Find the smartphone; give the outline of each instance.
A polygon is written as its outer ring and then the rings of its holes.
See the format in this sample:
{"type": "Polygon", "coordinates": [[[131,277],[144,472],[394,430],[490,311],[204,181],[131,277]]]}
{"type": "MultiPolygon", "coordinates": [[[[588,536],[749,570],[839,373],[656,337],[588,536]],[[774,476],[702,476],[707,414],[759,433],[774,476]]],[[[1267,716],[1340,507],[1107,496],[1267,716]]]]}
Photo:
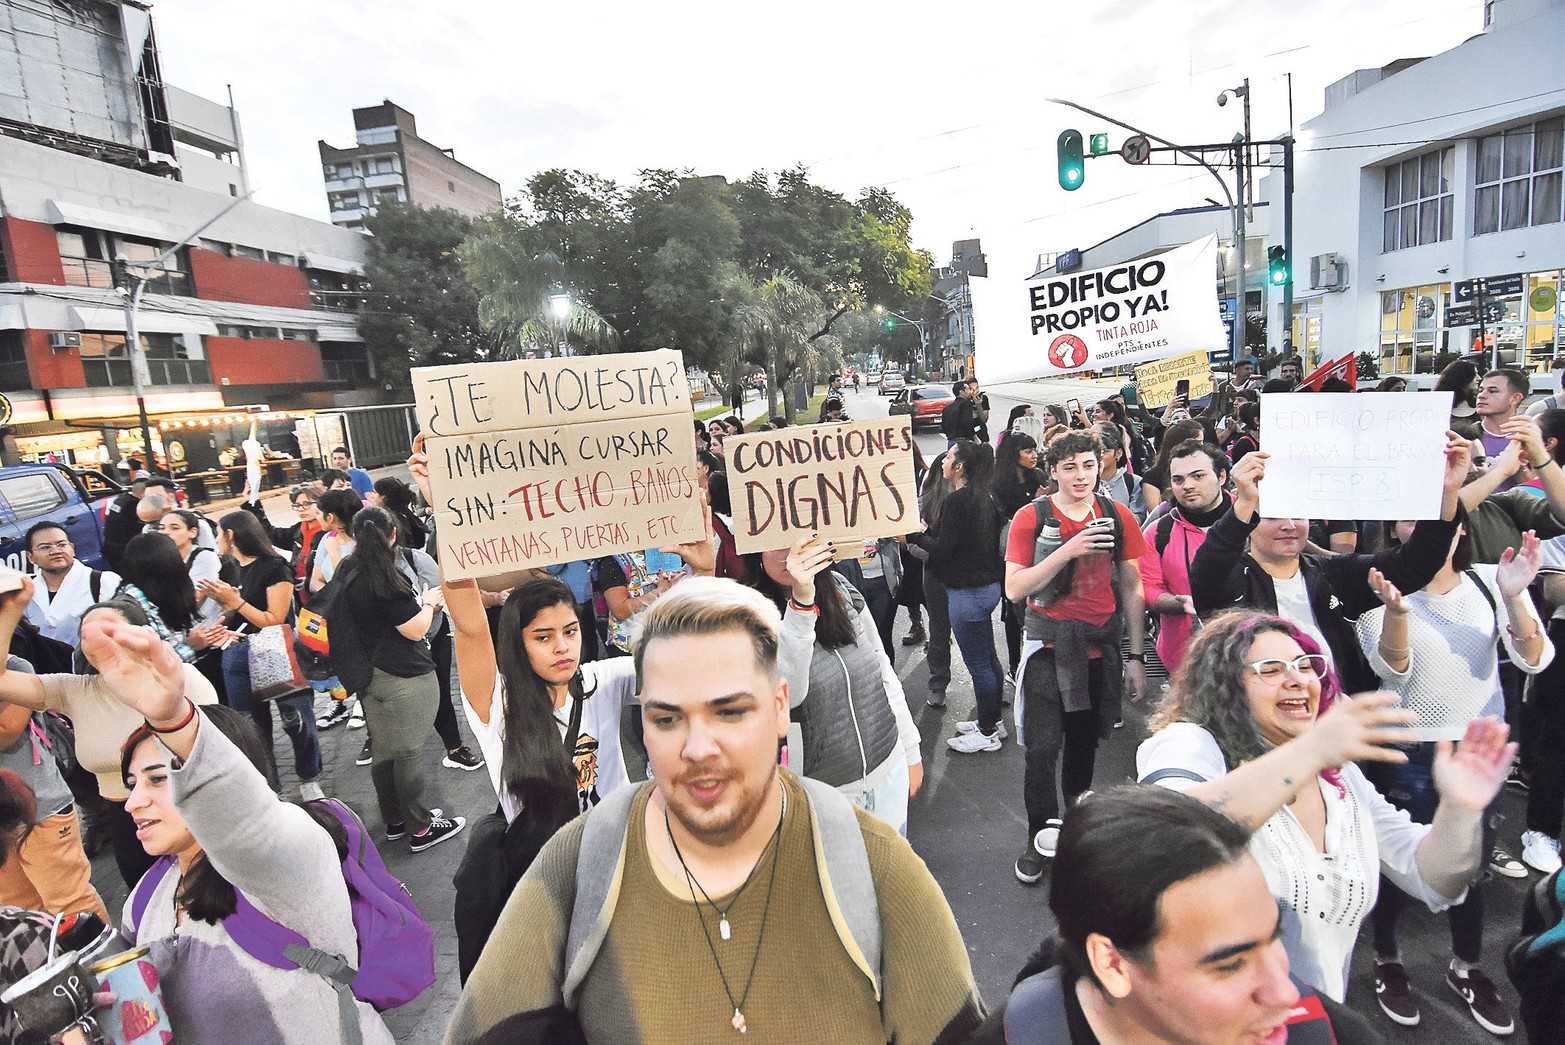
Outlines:
{"type": "Polygon", "coordinates": [[[1184,379],[1177,382],[1174,394],[1175,399],[1181,401],[1188,401],[1190,387],[1190,383],[1188,379],[1184,379]]]}
{"type": "Polygon", "coordinates": [[[1072,398],[1067,401],[1067,411],[1073,419],[1081,412],[1081,404],[1079,399],[1072,398]]]}
{"type": "Polygon", "coordinates": [[[663,552],[654,548],[644,551],[646,567],[649,573],[655,574],[664,572],[673,573],[682,572],[684,565],[684,560],[676,554],[663,552]]]}

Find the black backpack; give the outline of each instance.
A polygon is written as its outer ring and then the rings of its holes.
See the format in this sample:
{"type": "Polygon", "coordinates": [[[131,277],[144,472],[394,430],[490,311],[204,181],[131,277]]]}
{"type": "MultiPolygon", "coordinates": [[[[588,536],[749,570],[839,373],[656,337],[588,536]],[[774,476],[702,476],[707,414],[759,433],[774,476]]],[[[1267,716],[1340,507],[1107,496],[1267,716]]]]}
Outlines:
{"type": "Polygon", "coordinates": [[[313,594],[307,607],[301,608],[298,613],[294,649],[305,678],[314,681],[324,681],[335,676],[349,693],[363,693],[373,674],[373,651],[364,648],[355,623],[345,606],[349,581],[357,572],[350,555],[342,561],[332,579],[313,594]]]}
{"type": "Polygon", "coordinates": [[[1565,1025],[1565,880],[1558,870],[1535,884],[1529,891],[1523,906],[1521,936],[1506,952],[1507,972],[1521,999],[1521,1018],[1530,1039],[1535,1042],[1557,1040],[1558,1029],[1565,1025]]]}

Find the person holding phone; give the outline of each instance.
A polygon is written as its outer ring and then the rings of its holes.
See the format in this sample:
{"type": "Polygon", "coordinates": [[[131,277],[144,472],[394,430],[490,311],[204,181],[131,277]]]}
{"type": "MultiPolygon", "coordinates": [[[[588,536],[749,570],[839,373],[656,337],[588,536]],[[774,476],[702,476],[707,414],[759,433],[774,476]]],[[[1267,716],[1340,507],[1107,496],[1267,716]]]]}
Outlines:
{"type": "Polygon", "coordinates": [[[688,572],[685,562],[674,554],[664,556],[655,549],[648,551],[621,553],[597,559],[593,567],[598,589],[603,597],[609,611],[604,651],[607,657],[630,656],[631,618],[650,605],[688,572]]]}
{"type": "Polygon", "coordinates": [[[1154,733],[1137,751],[1137,780],[1190,793],[1254,832],[1250,846],[1282,911],[1280,934],[1295,976],[1335,1001],[1343,1000],[1354,945],[1383,875],[1436,912],[1461,901],[1482,868],[1482,817],[1503,786],[1516,750],[1502,721],[1486,716],[1467,723],[1459,745],[1440,741],[1430,770],[1441,801],[1431,824],[1420,824],[1382,797],[1356,763],[1403,764],[1412,716],[1392,694],[1372,693],[1346,698],[1317,641],[1291,622],[1269,614],[1239,611],[1219,614],[1205,624],[1151,723],[1154,733]]]}

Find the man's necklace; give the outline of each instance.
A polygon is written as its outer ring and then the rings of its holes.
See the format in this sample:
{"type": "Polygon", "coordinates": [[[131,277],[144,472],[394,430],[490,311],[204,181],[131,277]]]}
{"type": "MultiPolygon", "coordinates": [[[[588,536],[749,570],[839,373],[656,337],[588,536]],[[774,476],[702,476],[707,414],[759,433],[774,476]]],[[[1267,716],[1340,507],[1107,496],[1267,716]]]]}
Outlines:
{"type": "Polygon", "coordinates": [[[741,1034],[747,1033],[746,1019],[742,1011],[751,989],[767,924],[780,854],[780,836],[787,805],[787,790],[780,782],[782,805],[776,829],[766,848],[773,849],[769,881],[754,953],[742,996],[735,1000],[704,917],[701,904],[696,895],[697,890],[719,916],[720,937],[725,942],[732,937],[727,915],[754,877],[765,857],[765,848],[744,881],[724,909],[719,908],[696,879],[685,862],[669,823],[666,803],[663,811],[665,826],[671,845],[685,875],[702,930],[728,1000],[735,1007],[730,1025],[741,1034]]]}

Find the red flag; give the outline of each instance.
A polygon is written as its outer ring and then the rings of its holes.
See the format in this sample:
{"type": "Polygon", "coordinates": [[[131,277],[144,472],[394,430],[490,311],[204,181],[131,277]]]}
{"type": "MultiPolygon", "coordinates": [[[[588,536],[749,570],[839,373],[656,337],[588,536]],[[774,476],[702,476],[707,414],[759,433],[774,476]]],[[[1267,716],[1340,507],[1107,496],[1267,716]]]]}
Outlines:
{"type": "Polygon", "coordinates": [[[1356,389],[1356,357],[1351,351],[1340,358],[1326,362],[1304,377],[1296,389],[1308,388],[1318,392],[1325,378],[1338,376],[1356,389]]]}

